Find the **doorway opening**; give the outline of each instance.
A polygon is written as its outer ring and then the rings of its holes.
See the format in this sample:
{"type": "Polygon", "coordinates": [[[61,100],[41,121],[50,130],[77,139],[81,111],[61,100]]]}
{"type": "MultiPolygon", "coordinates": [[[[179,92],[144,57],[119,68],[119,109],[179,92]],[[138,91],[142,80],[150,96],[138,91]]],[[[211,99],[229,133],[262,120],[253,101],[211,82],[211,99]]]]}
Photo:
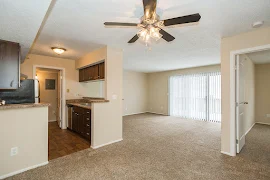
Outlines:
{"type": "Polygon", "coordinates": [[[39,89],[39,96],[36,97],[36,102],[43,103],[49,103],[50,105],[48,111],[48,122],[55,122],[57,123],[59,128],[63,127],[62,126],[62,122],[61,101],[61,91],[62,85],[61,81],[62,81],[61,71],[56,69],[41,68],[37,68],[36,71],[36,75],[35,77],[38,83],[39,89]]]}
{"type": "Polygon", "coordinates": [[[187,119],[201,120],[211,122],[221,122],[221,76],[220,72],[212,72],[206,73],[193,74],[174,76],[170,77],[170,83],[169,87],[170,95],[170,115],[180,117],[187,119]]]}
{"type": "Polygon", "coordinates": [[[262,163],[270,159],[269,153],[265,151],[268,147],[270,142],[268,137],[270,136],[270,96],[268,95],[270,90],[270,85],[269,81],[270,77],[270,45],[269,45],[236,51],[231,53],[231,71],[232,75],[231,77],[233,88],[231,94],[231,109],[233,112],[231,119],[231,124],[233,127],[231,134],[231,155],[237,155],[245,157],[257,162],[262,163]]]}
{"type": "Polygon", "coordinates": [[[40,103],[45,102],[50,104],[48,115],[48,139],[49,143],[48,152],[48,160],[51,160],[86,149],[90,147],[90,143],[86,140],[81,137],[77,134],[67,129],[66,113],[65,98],[65,69],[63,68],[44,66],[35,65],[33,69],[33,78],[38,82],[35,86],[39,88],[36,98],[36,103],[40,103]]]}

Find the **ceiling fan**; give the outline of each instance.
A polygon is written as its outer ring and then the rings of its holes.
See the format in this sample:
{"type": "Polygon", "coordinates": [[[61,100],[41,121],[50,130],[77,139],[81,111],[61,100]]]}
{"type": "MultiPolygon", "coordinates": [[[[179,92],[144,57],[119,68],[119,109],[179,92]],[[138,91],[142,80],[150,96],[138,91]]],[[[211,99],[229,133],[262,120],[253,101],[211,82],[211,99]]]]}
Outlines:
{"type": "Polygon", "coordinates": [[[160,16],[156,14],[156,10],[157,0],[143,0],[144,11],[144,15],[141,19],[141,24],[133,23],[109,22],[105,22],[104,25],[108,27],[136,27],[140,29],[139,32],[127,43],[132,43],[136,42],[139,38],[143,39],[146,43],[147,44],[151,37],[152,39],[158,40],[162,38],[168,42],[172,41],[176,38],[171,35],[162,29],[165,27],[182,24],[193,23],[197,22],[199,21],[201,17],[199,13],[180,17],[172,18],[173,19],[160,20],[160,16]]]}

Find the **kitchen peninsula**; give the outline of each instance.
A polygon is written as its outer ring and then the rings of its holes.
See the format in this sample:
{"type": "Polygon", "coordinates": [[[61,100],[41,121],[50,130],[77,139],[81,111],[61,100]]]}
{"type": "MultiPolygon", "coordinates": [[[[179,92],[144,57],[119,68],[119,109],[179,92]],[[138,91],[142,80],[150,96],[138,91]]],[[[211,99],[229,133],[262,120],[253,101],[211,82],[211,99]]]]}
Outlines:
{"type": "Polygon", "coordinates": [[[15,172],[21,169],[29,169],[33,168],[33,166],[37,167],[48,163],[48,108],[49,104],[41,103],[32,103],[27,104],[16,104],[0,105],[0,120],[1,124],[0,129],[0,141],[1,145],[0,152],[0,156],[1,162],[8,162],[8,166],[0,165],[0,174],[8,174],[12,172],[15,172]]]}
{"type": "Polygon", "coordinates": [[[98,98],[84,97],[81,99],[76,99],[66,100],[66,104],[68,108],[68,113],[67,118],[68,116],[67,127],[68,129],[76,133],[85,139],[90,142],[95,142],[95,140],[93,139],[96,129],[94,128],[95,122],[94,116],[92,108],[94,107],[94,103],[105,103],[110,101],[103,99],[105,98],[98,98]]]}

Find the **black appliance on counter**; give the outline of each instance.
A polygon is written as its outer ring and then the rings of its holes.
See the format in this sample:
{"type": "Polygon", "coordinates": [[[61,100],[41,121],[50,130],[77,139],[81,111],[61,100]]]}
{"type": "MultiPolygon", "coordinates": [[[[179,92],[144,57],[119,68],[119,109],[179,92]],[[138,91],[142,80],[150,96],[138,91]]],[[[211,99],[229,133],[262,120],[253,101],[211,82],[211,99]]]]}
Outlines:
{"type": "Polygon", "coordinates": [[[20,86],[18,89],[14,90],[0,90],[0,99],[5,100],[6,102],[6,104],[18,104],[31,103],[35,103],[36,93],[37,80],[29,79],[25,80],[23,80],[20,82],[20,86]]]}

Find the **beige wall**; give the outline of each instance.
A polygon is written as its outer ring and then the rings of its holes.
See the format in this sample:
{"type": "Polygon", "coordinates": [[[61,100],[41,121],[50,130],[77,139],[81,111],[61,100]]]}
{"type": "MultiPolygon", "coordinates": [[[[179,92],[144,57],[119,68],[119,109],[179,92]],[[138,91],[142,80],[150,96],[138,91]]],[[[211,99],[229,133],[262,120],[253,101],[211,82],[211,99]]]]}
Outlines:
{"type": "Polygon", "coordinates": [[[13,109],[4,110],[0,110],[0,141],[1,145],[0,152],[0,180],[4,176],[16,171],[45,163],[48,161],[48,107],[37,107],[35,108],[13,109]],[[10,152],[12,147],[18,147],[18,154],[15,156],[10,156],[10,152]]]}
{"type": "Polygon", "coordinates": [[[147,103],[148,95],[147,97],[148,89],[147,75],[148,74],[144,73],[129,71],[124,71],[123,74],[123,115],[128,115],[142,113],[147,111],[147,103]]]}
{"type": "Polygon", "coordinates": [[[43,103],[50,103],[48,114],[49,121],[56,121],[57,106],[58,90],[58,73],[56,72],[37,72],[40,88],[40,102],[43,103]],[[46,90],[45,87],[45,79],[54,79],[55,81],[55,89],[53,90],[46,90]]]}
{"type": "Polygon", "coordinates": [[[255,112],[256,122],[265,123],[270,125],[270,118],[267,118],[267,114],[270,114],[270,69],[270,64],[256,64],[255,67],[256,88],[256,106],[255,112]]]}
{"type": "Polygon", "coordinates": [[[53,57],[30,54],[28,57],[23,64],[21,64],[21,73],[25,74],[29,76],[29,78],[33,78],[33,65],[39,65],[57,67],[61,68],[65,68],[66,88],[67,89],[69,89],[69,92],[66,91],[66,99],[74,99],[85,96],[92,96],[93,94],[97,94],[97,88],[99,91],[100,87],[100,83],[102,83],[103,82],[89,83],[82,83],[78,82],[79,72],[75,68],[75,60],[66,59],[53,57]]]}
{"type": "Polygon", "coordinates": [[[83,57],[76,61],[76,69],[80,69],[89,65],[90,64],[94,64],[100,61],[102,61],[106,59],[107,57],[107,45],[106,47],[98,49],[94,51],[83,56],[83,57]]]}
{"type": "Polygon", "coordinates": [[[91,112],[92,121],[91,122],[91,145],[94,149],[114,142],[122,140],[122,105],[123,73],[122,63],[123,59],[123,54],[122,50],[106,47],[101,49],[87,54],[81,59],[76,62],[78,64],[77,69],[87,64],[94,63],[104,60],[105,64],[105,70],[104,93],[104,97],[110,102],[104,103],[93,103],[91,107],[92,111],[91,112]]]}
{"type": "Polygon", "coordinates": [[[231,37],[223,38],[221,42],[221,63],[222,85],[222,123],[221,146],[221,151],[226,153],[230,153],[236,148],[229,143],[235,141],[232,137],[230,132],[233,131],[230,126],[230,119],[231,115],[230,106],[231,102],[230,101],[230,95],[231,90],[230,81],[230,52],[243,49],[270,44],[270,28],[263,28],[250,32],[244,33],[231,37]]]}
{"type": "Polygon", "coordinates": [[[248,132],[255,122],[255,66],[253,62],[245,55],[240,55],[240,62],[241,60],[244,64],[245,72],[245,101],[249,103],[243,107],[245,108],[244,111],[245,112],[244,117],[245,120],[244,125],[244,132],[248,132]]]}
{"type": "Polygon", "coordinates": [[[186,74],[190,74],[208,72],[219,71],[220,69],[220,65],[210,65],[212,66],[207,66],[192,68],[183,69],[170,71],[161,72],[153,73],[148,74],[148,111],[151,112],[168,115],[169,113],[169,97],[168,95],[169,77],[175,75],[186,74]]]}

